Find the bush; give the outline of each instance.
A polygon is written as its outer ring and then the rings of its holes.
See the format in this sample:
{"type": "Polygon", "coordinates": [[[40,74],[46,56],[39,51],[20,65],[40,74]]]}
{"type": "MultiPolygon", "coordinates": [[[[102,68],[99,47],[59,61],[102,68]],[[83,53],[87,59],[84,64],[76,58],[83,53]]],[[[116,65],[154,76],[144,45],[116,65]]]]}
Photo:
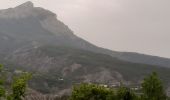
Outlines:
{"type": "Polygon", "coordinates": [[[108,88],[105,88],[105,87],[93,84],[88,84],[84,83],[77,86],[74,86],[71,97],[70,96],[70,100],[116,100],[115,98],[114,91],[108,88]]]}
{"type": "Polygon", "coordinates": [[[120,87],[117,92],[117,100],[137,100],[138,98],[133,91],[126,87],[120,87]]]}

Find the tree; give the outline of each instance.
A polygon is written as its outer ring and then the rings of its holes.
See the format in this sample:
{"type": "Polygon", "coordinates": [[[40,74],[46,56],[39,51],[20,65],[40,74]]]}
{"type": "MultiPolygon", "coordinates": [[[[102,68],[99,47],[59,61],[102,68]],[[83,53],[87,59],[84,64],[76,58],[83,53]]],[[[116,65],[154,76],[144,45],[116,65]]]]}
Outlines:
{"type": "Polygon", "coordinates": [[[12,100],[21,100],[23,99],[21,98],[25,96],[25,92],[27,87],[27,83],[30,78],[31,78],[31,74],[27,73],[24,74],[20,76],[15,78],[13,83],[12,84],[12,95],[11,96],[12,100]]]}
{"type": "Polygon", "coordinates": [[[88,84],[85,83],[81,84],[77,86],[74,87],[72,93],[71,98],[70,96],[70,100],[116,100],[115,98],[114,91],[108,88],[105,88],[105,87],[93,84],[88,84]]]}
{"type": "MultiPolygon", "coordinates": [[[[6,90],[5,92],[4,81],[2,74],[0,74],[0,99],[5,98],[6,90]]],[[[1,64],[0,67],[0,73],[2,73],[3,66],[1,64]]]]}
{"type": "Polygon", "coordinates": [[[166,100],[166,95],[161,81],[158,77],[157,73],[155,72],[153,72],[150,76],[145,78],[142,84],[142,90],[143,92],[142,99],[147,100],[166,100]]]}
{"type": "Polygon", "coordinates": [[[31,74],[27,73],[24,73],[14,78],[14,79],[11,85],[12,90],[8,89],[5,88],[5,83],[4,85],[5,79],[3,78],[4,76],[3,66],[1,64],[0,66],[0,100],[22,100],[23,96],[24,97],[27,86],[27,83],[30,78],[31,78],[31,74]],[[10,92],[10,91],[12,91],[11,95],[10,92]]]}
{"type": "Polygon", "coordinates": [[[133,91],[128,88],[124,87],[120,87],[117,92],[117,100],[137,100],[137,97],[133,91]]]}

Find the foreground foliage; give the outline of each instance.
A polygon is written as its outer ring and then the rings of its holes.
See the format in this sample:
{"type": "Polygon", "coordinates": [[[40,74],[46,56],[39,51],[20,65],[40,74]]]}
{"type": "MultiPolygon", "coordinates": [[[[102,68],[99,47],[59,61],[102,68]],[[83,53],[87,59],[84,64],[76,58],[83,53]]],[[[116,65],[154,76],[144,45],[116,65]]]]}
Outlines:
{"type": "Polygon", "coordinates": [[[117,98],[116,96],[117,100],[137,100],[138,98],[133,91],[126,87],[120,87],[117,92],[117,98]]]}
{"type": "Polygon", "coordinates": [[[143,92],[142,99],[147,100],[166,100],[166,96],[162,83],[158,77],[158,76],[155,72],[153,73],[148,77],[145,78],[143,83],[142,84],[142,88],[143,86],[142,90],[143,92]]]}
{"type": "Polygon", "coordinates": [[[1,74],[0,83],[0,100],[2,99],[3,100],[22,100],[23,96],[24,97],[27,86],[27,83],[30,78],[31,78],[31,74],[27,73],[22,73],[21,75],[14,77],[13,81],[10,87],[10,89],[5,87],[9,87],[5,85],[5,78],[4,80],[5,74],[4,74],[5,72],[3,71],[3,67],[4,66],[0,65],[0,76],[1,74]]]}
{"type": "Polygon", "coordinates": [[[74,86],[70,100],[167,100],[167,98],[162,84],[160,79],[159,79],[157,74],[154,72],[149,76],[144,79],[142,85],[141,93],[137,95],[135,92],[130,89],[126,87],[122,86],[117,89],[106,88],[106,87],[101,86],[93,84],[88,84],[84,83],[76,86],[74,86]]]}
{"type": "Polygon", "coordinates": [[[71,97],[70,100],[113,100],[115,99],[114,92],[115,91],[110,90],[112,89],[102,87],[102,86],[91,84],[84,84],[86,83],[79,85],[74,87],[74,89],[71,97]]]}
{"type": "MultiPolygon", "coordinates": [[[[168,100],[168,98],[166,96],[165,89],[164,91],[163,85],[157,74],[155,72],[145,78],[144,79],[141,85],[141,93],[139,94],[129,88],[122,86],[118,88],[108,88],[100,85],[92,84],[85,83],[77,85],[74,86],[73,89],[72,93],[70,97],[56,98],[56,100],[168,100]]],[[[23,73],[13,78],[13,81],[10,87],[6,86],[5,79],[6,79],[6,75],[2,65],[0,65],[0,100],[21,100],[24,98],[27,86],[27,83],[31,76],[29,73],[23,73]]]]}

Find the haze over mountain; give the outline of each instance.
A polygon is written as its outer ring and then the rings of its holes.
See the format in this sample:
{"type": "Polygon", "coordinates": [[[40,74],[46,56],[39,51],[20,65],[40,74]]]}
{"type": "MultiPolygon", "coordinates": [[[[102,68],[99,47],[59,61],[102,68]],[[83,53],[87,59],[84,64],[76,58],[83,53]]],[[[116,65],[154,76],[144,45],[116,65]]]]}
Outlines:
{"type": "Polygon", "coordinates": [[[168,89],[170,81],[167,77],[170,77],[169,71],[170,63],[170,59],[152,56],[134,53],[112,51],[110,50],[98,47],[90,43],[75,35],[71,29],[59,20],[57,19],[57,15],[52,12],[42,8],[38,7],[34,7],[33,2],[27,2],[14,8],[5,9],[0,11],[0,63],[2,62],[4,64],[13,72],[18,72],[17,69],[21,69],[25,71],[29,71],[33,73],[33,79],[30,84],[30,87],[38,91],[45,93],[53,93],[62,94],[69,91],[70,88],[73,84],[81,82],[92,82],[111,85],[118,82],[122,82],[126,84],[139,84],[143,77],[147,74],[153,71],[157,71],[160,75],[168,89]]]}
{"type": "MultiPolygon", "coordinates": [[[[109,48],[112,50],[117,50],[133,52],[137,52],[154,55],[166,57],[170,57],[169,50],[170,52],[169,43],[169,21],[170,14],[168,13],[170,8],[170,0],[159,1],[161,0],[142,0],[138,1],[134,0],[103,0],[97,1],[99,0],[76,0],[72,1],[68,0],[29,0],[35,3],[35,6],[39,6],[50,10],[58,14],[58,19],[60,19],[72,29],[75,33],[77,35],[101,47],[109,48]]],[[[13,7],[20,4],[28,0],[2,0],[0,3],[0,8],[4,9],[5,8],[13,7]]]]}
{"type": "MultiPolygon", "coordinates": [[[[1,34],[6,36],[1,37],[2,39],[2,44],[4,40],[8,42],[8,37],[9,38],[13,38],[9,39],[10,41],[13,39],[17,41],[15,42],[9,42],[9,45],[13,46],[16,50],[17,45],[21,46],[22,45],[26,46],[25,45],[24,43],[28,43],[31,45],[42,45],[46,44],[55,45],[67,45],[82,49],[89,50],[95,52],[101,53],[108,54],[112,56],[117,57],[124,60],[135,62],[164,66],[169,67],[170,63],[169,64],[169,59],[162,59],[158,57],[149,57],[132,53],[133,54],[127,53],[122,53],[103,49],[93,45],[78,37],[65,25],[63,23],[56,19],[56,15],[53,13],[44,9],[38,7],[34,7],[32,2],[27,2],[23,4],[14,8],[14,9],[1,10],[0,13],[0,24],[1,34]]],[[[5,49],[10,47],[5,44],[5,47],[1,45],[1,50],[9,51],[5,49]]]]}

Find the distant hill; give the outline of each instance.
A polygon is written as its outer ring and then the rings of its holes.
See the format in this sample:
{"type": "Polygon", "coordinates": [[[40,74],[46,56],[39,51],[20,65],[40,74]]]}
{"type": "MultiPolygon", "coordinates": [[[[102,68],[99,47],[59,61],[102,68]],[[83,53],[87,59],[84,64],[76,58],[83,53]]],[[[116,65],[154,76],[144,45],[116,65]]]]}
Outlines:
{"type": "Polygon", "coordinates": [[[16,69],[20,69],[32,72],[34,76],[32,81],[29,86],[44,93],[46,92],[50,93],[52,92],[60,94],[64,93],[69,91],[71,85],[75,83],[84,82],[92,82],[104,84],[113,84],[117,82],[123,82],[126,84],[139,84],[141,79],[150,72],[155,71],[159,73],[168,87],[170,81],[168,78],[170,75],[170,59],[152,56],[134,53],[112,51],[107,49],[96,46],[90,43],[75,35],[71,29],[63,23],[57,19],[57,15],[49,11],[39,7],[34,7],[33,3],[27,2],[14,8],[5,9],[0,11],[0,63],[4,63],[8,68],[15,72],[16,69]]]}
{"type": "Polygon", "coordinates": [[[82,82],[90,82],[95,83],[112,85],[119,82],[122,82],[127,85],[134,84],[140,84],[141,80],[147,75],[154,71],[158,72],[161,77],[166,85],[167,87],[170,82],[170,73],[169,75],[170,69],[168,68],[160,67],[156,67],[151,65],[134,63],[123,61],[113,57],[105,54],[95,53],[93,52],[80,49],[70,48],[72,47],[55,46],[51,46],[47,45],[49,46],[44,46],[40,47],[16,52],[8,58],[7,58],[10,62],[18,64],[18,66],[22,66],[16,68],[32,72],[34,76],[32,82],[31,80],[30,86],[34,89],[35,89],[44,93],[50,93],[52,92],[60,94],[61,90],[69,89],[72,85],[82,82]]]}

